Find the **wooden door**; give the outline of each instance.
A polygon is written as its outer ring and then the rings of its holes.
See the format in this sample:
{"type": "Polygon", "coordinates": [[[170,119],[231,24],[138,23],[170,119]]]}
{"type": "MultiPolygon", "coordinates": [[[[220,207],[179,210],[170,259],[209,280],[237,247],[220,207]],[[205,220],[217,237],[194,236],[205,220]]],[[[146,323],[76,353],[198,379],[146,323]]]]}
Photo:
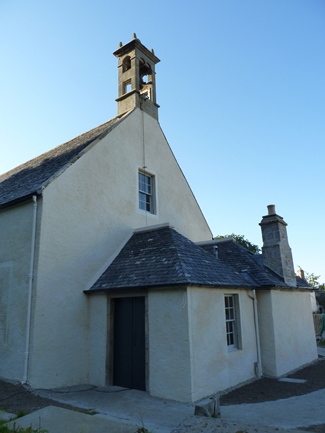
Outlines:
{"type": "Polygon", "coordinates": [[[145,297],[129,297],[127,298],[116,298],[114,301],[114,337],[113,360],[113,385],[134,389],[145,390],[145,297]]]}

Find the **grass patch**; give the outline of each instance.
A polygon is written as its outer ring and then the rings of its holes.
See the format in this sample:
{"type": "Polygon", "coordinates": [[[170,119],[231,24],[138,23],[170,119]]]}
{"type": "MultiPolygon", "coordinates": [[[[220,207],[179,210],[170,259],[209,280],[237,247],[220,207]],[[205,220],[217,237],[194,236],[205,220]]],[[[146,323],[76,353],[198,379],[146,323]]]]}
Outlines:
{"type": "Polygon", "coordinates": [[[99,412],[93,409],[90,409],[86,410],[85,414],[90,415],[95,415],[99,413],[99,412]]]}
{"type": "Polygon", "coordinates": [[[31,426],[26,428],[21,428],[23,427],[18,426],[14,423],[13,427],[9,427],[6,423],[1,421],[0,424],[0,433],[46,433],[49,431],[45,430],[35,429],[31,426]]]}
{"type": "Polygon", "coordinates": [[[27,411],[26,413],[25,411],[21,409],[17,412],[16,417],[16,418],[20,418],[26,415],[27,415],[27,411]]]}

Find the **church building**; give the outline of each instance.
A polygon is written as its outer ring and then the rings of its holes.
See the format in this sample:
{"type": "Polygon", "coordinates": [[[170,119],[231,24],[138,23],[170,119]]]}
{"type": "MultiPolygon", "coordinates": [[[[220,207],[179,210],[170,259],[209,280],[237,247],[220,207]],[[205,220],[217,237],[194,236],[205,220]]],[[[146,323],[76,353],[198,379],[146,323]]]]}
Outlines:
{"type": "Polygon", "coordinates": [[[261,223],[264,244],[262,254],[254,255],[230,239],[215,241],[207,222],[175,158],[158,121],[155,68],[160,59],[134,36],[132,40],[114,52],[118,62],[118,115],[105,123],[39,156],[0,176],[0,376],[27,384],[34,388],[53,388],[84,384],[133,388],[145,391],[153,396],[186,402],[192,402],[263,375],[278,377],[318,358],[307,281],[295,276],[285,222],[270,205],[261,223]]]}

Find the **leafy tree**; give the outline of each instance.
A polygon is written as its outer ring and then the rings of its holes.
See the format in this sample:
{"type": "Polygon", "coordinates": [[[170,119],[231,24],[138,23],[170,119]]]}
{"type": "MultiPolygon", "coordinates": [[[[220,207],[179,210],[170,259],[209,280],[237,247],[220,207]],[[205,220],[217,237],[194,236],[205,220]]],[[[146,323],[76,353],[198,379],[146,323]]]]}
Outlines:
{"type": "Polygon", "coordinates": [[[214,240],[221,239],[232,237],[236,242],[250,251],[255,254],[257,254],[260,252],[260,248],[256,245],[252,244],[251,242],[246,239],[245,239],[244,235],[237,235],[233,233],[229,235],[219,235],[213,238],[216,239],[214,240]]]}
{"type": "Polygon", "coordinates": [[[320,276],[318,274],[318,276],[313,273],[311,273],[305,272],[305,278],[309,284],[313,289],[315,289],[316,294],[316,298],[320,306],[322,306],[324,312],[325,308],[325,283],[321,284],[319,281],[320,276]]]}
{"type": "Polygon", "coordinates": [[[314,288],[314,289],[318,289],[320,285],[321,285],[319,281],[320,275],[317,276],[313,273],[311,273],[305,272],[305,278],[310,286],[314,288]]]}

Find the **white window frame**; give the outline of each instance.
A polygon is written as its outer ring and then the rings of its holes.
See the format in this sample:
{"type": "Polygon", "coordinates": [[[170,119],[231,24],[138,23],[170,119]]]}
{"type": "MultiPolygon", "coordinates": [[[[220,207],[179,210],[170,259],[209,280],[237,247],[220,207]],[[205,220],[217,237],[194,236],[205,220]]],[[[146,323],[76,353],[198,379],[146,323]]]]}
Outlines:
{"type": "Polygon", "coordinates": [[[139,170],[138,173],[138,193],[139,209],[146,212],[153,214],[155,213],[155,177],[149,173],[139,170]],[[147,180],[149,182],[143,182],[143,180],[147,180]]]}
{"type": "Polygon", "coordinates": [[[226,338],[228,350],[230,351],[239,349],[239,322],[238,299],[238,294],[225,294],[224,297],[225,309],[226,331],[226,338]]]}

